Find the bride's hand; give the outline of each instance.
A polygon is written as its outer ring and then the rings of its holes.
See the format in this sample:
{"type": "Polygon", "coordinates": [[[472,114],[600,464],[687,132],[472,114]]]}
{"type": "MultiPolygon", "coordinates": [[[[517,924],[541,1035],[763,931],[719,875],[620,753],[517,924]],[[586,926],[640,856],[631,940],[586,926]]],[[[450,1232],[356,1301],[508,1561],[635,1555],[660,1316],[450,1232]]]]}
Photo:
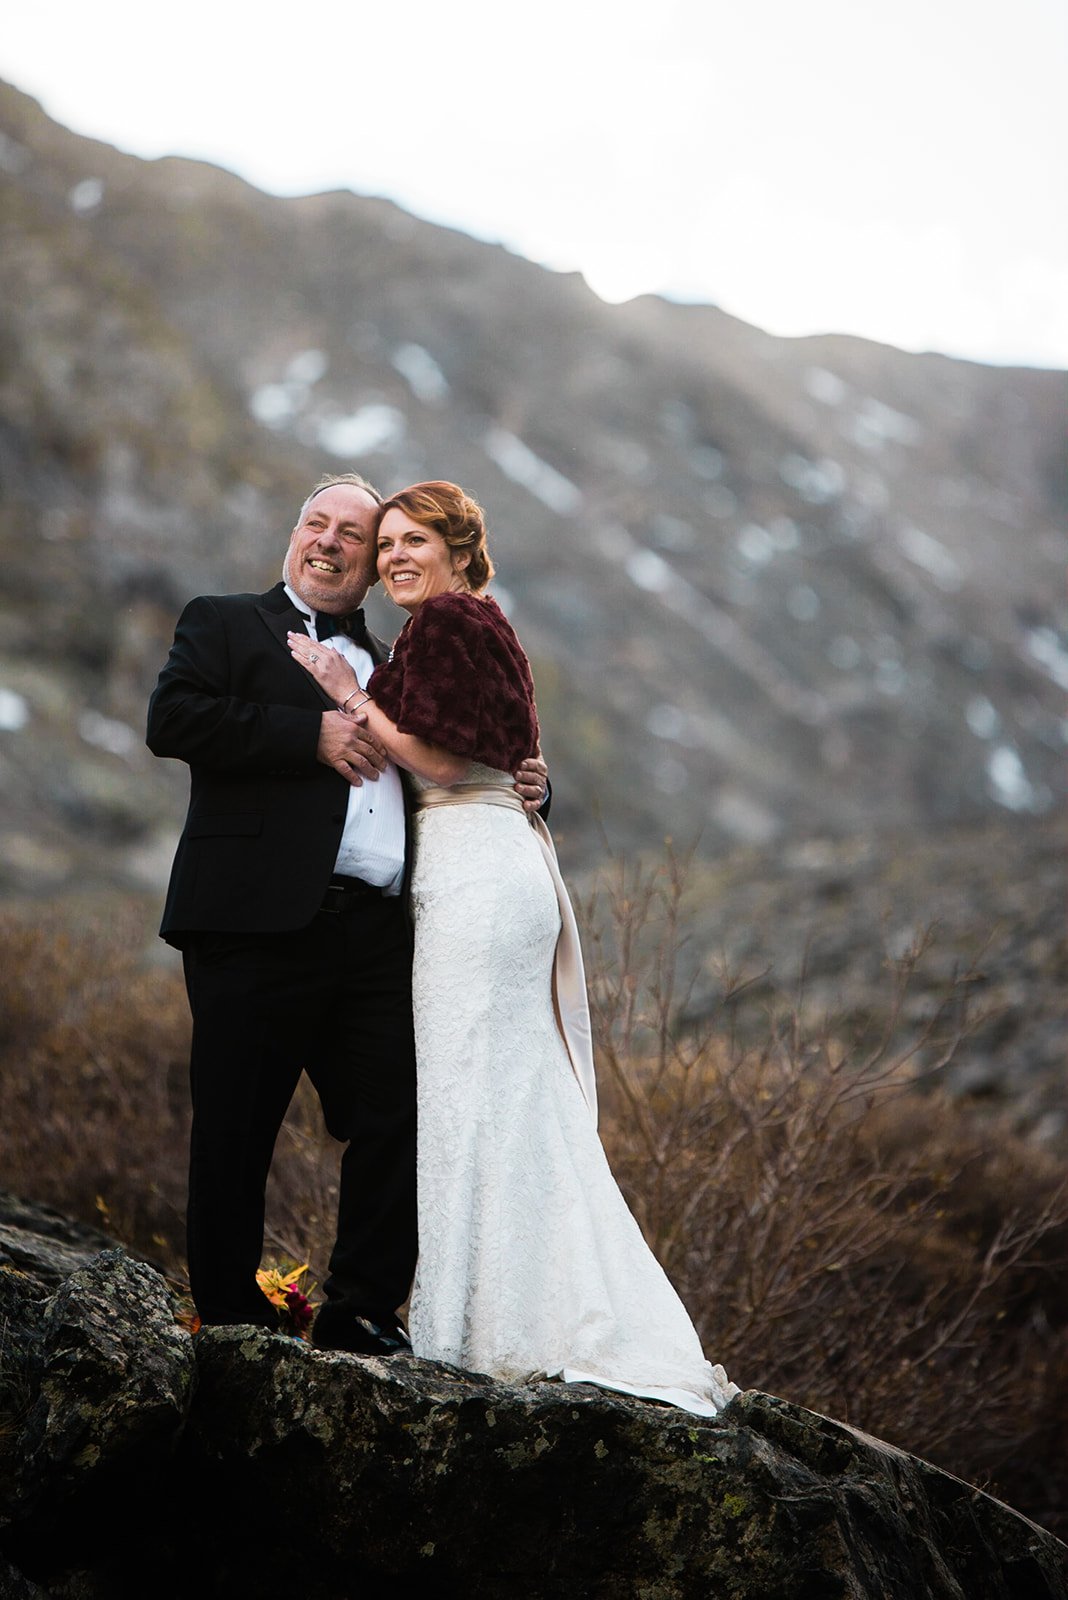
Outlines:
{"type": "Polygon", "coordinates": [[[314,678],[339,707],[345,699],[361,692],[356,674],[339,653],[314,641],[306,633],[290,631],[287,636],[288,644],[294,659],[314,678]]]}

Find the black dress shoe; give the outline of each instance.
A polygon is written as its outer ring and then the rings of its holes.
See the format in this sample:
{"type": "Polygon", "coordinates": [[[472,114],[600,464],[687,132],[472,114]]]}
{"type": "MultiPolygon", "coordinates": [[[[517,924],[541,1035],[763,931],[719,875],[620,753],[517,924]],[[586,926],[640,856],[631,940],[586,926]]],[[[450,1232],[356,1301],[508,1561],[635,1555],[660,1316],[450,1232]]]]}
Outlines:
{"type": "Polygon", "coordinates": [[[375,1316],[356,1314],[348,1311],[334,1310],[328,1304],[319,1312],[312,1330],[312,1343],[316,1348],[365,1355],[389,1356],[400,1353],[411,1353],[412,1347],[407,1333],[395,1317],[376,1321],[375,1316]]]}

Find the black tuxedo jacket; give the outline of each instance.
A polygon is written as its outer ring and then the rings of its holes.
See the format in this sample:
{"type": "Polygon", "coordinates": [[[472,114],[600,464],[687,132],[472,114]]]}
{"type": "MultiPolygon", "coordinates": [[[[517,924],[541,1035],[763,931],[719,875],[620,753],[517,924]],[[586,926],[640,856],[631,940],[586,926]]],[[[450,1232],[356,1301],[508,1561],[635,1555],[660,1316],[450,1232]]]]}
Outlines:
{"type": "MultiPolygon", "coordinates": [[[[286,638],[288,630],[303,631],[303,620],[280,584],[264,595],[201,596],[190,602],[179,619],[173,647],[149,703],[147,743],[155,755],[187,761],[192,778],[189,811],[175,857],[160,934],[179,947],[192,932],[289,931],[309,924],[320,906],[335,863],[347,809],[349,784],[316,758],[322,712],[335,704],[291,657],[286,638]]],[[[383,660],[388,647],[372,639],[374,659],[383,660]]]]}

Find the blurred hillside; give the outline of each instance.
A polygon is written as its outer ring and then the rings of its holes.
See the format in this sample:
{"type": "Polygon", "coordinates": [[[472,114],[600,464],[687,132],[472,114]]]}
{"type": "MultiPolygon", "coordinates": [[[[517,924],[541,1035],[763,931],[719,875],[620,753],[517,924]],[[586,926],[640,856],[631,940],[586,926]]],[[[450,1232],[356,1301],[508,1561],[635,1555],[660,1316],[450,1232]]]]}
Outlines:
{"type": "MultiPolygon", "coordinates": [[[[277,200],[210,166],[178,159],[144,162],[64,131],[16,89],[0,85],[0,297],[0,541],[4,570],[0,656],[0,890],[50,892],[107,883],[159,887],[184,805],[185,773],[144,751],[143,711],[182,602],[194,592],[268,587],[305,488],[326,467],[361,469],[386,489],[427,475],[457,478],[488,506],[504,599],[534,661],[564,861],[583,867],[599,854],[599,821],[621,849],[700,835],[708,856],[736,846],[779,850],[812,832],[831,840],[874,829],[915,832],[1049,812],[1065,739],[1064,548],[1063,375],[912,355],[852,338],[775,339],[716,310],[647,299],[605,306],[582,283],[352,193],[277,200]]],[[[402,618],[376,599],[375,625],[392,634],[402,618]]]]}

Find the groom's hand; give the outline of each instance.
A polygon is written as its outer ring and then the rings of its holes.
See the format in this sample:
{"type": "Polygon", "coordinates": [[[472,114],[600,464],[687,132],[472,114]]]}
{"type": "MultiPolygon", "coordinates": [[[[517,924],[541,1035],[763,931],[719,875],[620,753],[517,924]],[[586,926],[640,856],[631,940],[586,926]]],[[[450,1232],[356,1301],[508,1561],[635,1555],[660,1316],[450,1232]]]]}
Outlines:
{"type": "Polygon", "coordinates": [[[316,759],[333,768],[353,786],[361,786],[364,779],[375,781],[386,766],[387,758],[384,749],[366,727],[355,717],[334,711],[323,713],[316,759]]]}
{"type": "Polygon", "coordinates": [[[523,802],[524,810],[528,812],[536,812],[544,802],[547,794],[548,774],[547,764],[539,756],[524,759],[514,776],[516,793],[523,802]]]}

